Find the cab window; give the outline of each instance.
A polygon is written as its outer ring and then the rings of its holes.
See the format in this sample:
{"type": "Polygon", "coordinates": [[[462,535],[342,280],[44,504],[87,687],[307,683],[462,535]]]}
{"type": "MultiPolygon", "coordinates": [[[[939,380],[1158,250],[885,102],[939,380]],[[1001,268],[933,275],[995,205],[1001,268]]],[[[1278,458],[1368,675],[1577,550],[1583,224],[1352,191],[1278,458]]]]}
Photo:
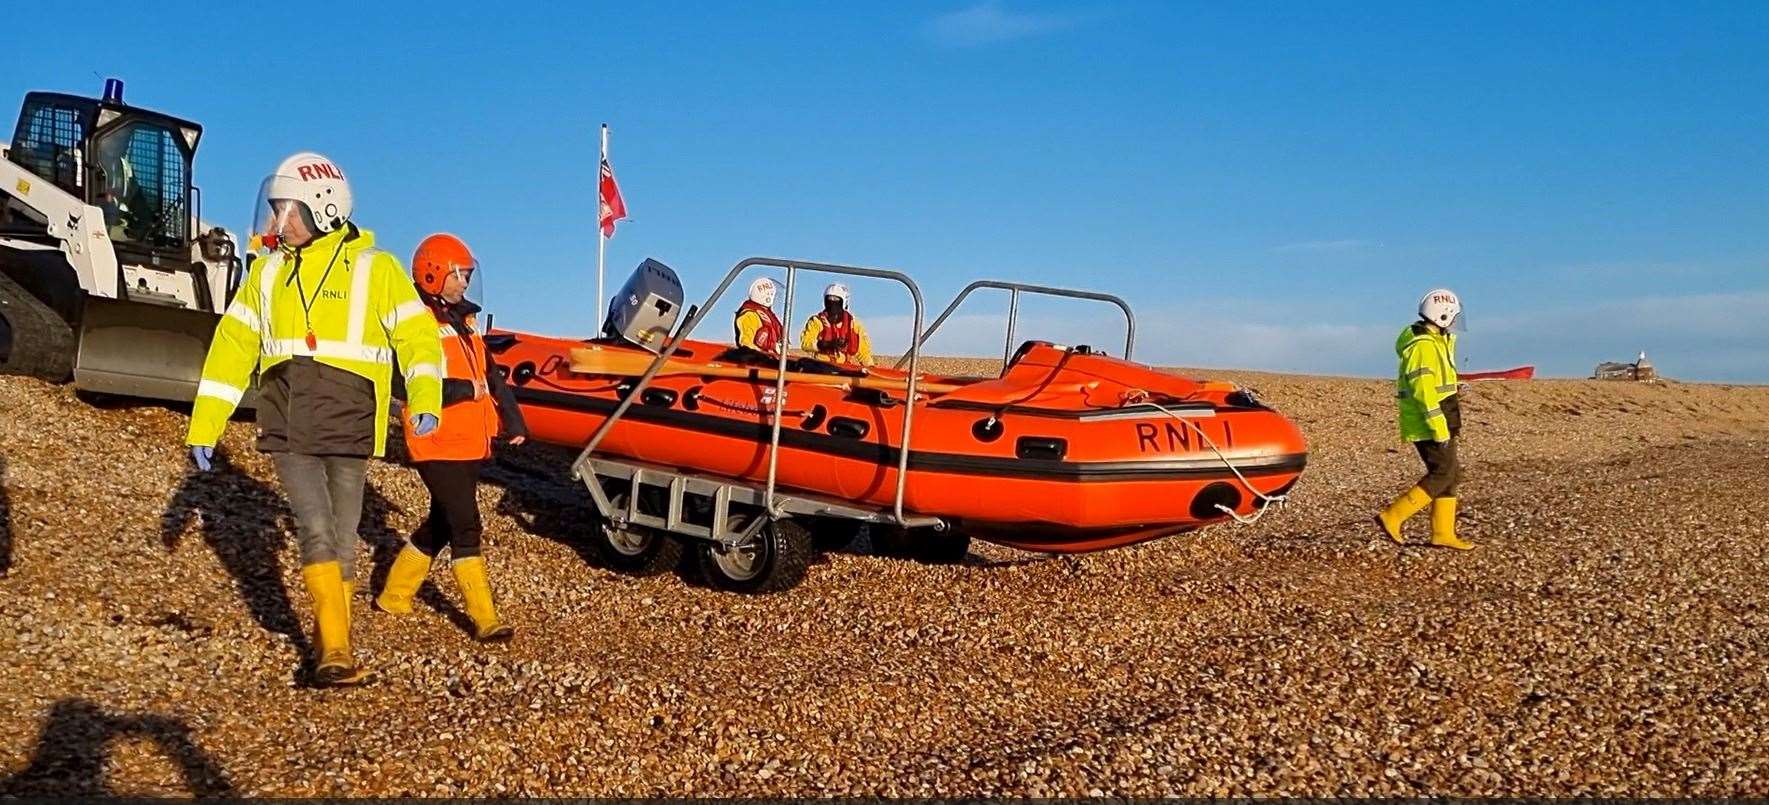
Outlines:
{"type": "Polygon", "coordinates": [[[174,132],[168,128],[146,123],[131,123],[103,135],[94,146],[94,204],[102,210],[111,240],[151,248],[183,247],[188,241],[189,212],[187,208],[188,160],[174,132]]]}

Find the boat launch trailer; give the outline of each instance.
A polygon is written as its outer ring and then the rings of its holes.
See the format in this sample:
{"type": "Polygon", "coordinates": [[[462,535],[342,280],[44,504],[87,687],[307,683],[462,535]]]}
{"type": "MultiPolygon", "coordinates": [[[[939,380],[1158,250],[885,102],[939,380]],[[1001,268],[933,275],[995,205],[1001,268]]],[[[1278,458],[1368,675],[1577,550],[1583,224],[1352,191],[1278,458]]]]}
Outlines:
{"type": "MultiPolygon", "coordinates": [[[[976,290],[992,289],[1009,291],[1005,357],[1011,360],[1022,294],[1105,302],[1119,308],[1126,322],[1123,358],[1130,359],[1137,330],[1133,311],[1123,299],[1107,294],[1031,284],[983,280],[968,284],[924,331],[924,298],[913,278],[893,270],[754,256],[736,263],[702,305],[691,307],[661,345],[648,369],[625,388],[623,399],[598,427],[571,466],[573,477],[584,483],[601,518],[597,548],[617,569],[637,573],[663,572],[677,565],[691,547],[709,582],[722,589],[760,593],[790,589],[801,580],[820,541],[826,548],[848,542],[869,526],[875,545],[882,542],[931,562],[958,562],[967,552],[969,539],[944,519],[904,510],[921,356],[926,342],[976,290]],[[784,404],[771,404],[766,481],[731,478],[599,454],[597,447],[642,396],[662,368],[745,273],[769,268],[785,272],[783,322],[794,322],[794,301],[801,276],[809,272],[892,281],[906,288],[914,306],[910,346],[895,366],[907,371],[893,503],[887,508],[778,486],[778,467],[784,404]]],[[[790,356],[784,347],[779,357],[772,400],[785,400],[790,356]]]]}

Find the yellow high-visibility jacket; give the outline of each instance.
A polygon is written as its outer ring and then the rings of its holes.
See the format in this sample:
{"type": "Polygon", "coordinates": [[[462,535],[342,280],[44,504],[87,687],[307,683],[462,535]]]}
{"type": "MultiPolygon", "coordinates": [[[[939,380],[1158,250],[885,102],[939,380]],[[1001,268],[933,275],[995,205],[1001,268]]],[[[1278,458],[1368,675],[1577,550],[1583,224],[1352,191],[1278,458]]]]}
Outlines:
{"type": "Polygon", "coordinates": [[[1423,323],[1416,323],[1403,330],[1397,340],[1395,348],[1400,360],[1396,385],[1399,411],[1399,424],[1402,436],[1407,441],[1447,441],[1452,434],[1450,424],[1444,410],[1444,402],[1457,395],[1459,382],[1455,364],[1455,335],[1437,332],[1423,323]]]}
{"type": "Polygon", "coordinates": [[[192,411],[187,444],[214,446],[250,383],[254,371],[262,373],[295,357],[309,357],[316,362],[357,375],[373,382],[375,406],[374,456],[384,455],[395,355],[403,371],[408,415],[441,414],[441,348],[437,325],[396,256],[374,248],[373,232],[349,225],[315,240],[294,253],[279,252],[256,260],[215,332],[192,411]],[[316,342],[311,348],[306,341],[310,326],[316,342]]]}

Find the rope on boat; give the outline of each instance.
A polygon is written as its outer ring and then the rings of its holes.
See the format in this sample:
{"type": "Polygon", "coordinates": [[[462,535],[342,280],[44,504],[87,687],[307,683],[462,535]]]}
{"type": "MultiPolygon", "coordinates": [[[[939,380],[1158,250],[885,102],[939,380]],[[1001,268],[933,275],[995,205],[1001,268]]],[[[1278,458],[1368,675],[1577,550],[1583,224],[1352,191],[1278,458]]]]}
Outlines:
{"type": "Polygon", "coordinates": [[[532,380],[557,390],[578,393],[612,390],[618,387],[622,381],[618,380],[602,382],[591,381],[591,386],[575,386],[563,384],[552,379],[547,376],[558,373],[561,364],[566,364],[565,360],[557,355],[549,355],[533,373],[532,380]]]}
{"type": "Polygon", "coordinates": [[[1184,417],[1153,401],[1146,391],[1138,390],[1127,396],[1134,396],[1137,403],[1151,406],[1172,418],[1181,422],[1192,429],[1250,493],[1261,501],[1259,508],[1251,515],[1243,516],[1224,504],[1215,504],[1215,508],[1223,512],[1240,524],[1248,526],[1259,521],[1271,507],[1275,506],[1281,510],[1287,506],[1288,494],[1269,495],[1259,491],[1218,447],[1205,431],[1189,418],[1184,417]]]}
{"type": "Polygon", "coordinates": [[[618,382],[587,386],[572,386],[559,383],[537,372],[533,377],[532,380],[557,390],[576,393],[583,393],[614,390],[619,386],[618,382]]]}

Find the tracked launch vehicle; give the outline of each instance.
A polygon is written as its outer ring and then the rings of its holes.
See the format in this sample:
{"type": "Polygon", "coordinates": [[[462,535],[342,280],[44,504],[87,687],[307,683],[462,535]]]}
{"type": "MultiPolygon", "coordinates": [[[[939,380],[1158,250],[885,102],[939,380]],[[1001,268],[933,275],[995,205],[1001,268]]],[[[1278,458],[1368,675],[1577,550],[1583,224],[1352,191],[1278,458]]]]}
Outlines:
{"type": "Polygon", "coordinates": [[[0,152],[0,374],[23,374],[96,392],[170,400],[193,398],[209,341],[243,274],[235,236],[202,220],[200,191],[192,184],[193,161],[203,131],[199,124],[124,103],[122,82],[110,78],[100,98],[50,92],[27,93],[9,143],[0,152]]]}

